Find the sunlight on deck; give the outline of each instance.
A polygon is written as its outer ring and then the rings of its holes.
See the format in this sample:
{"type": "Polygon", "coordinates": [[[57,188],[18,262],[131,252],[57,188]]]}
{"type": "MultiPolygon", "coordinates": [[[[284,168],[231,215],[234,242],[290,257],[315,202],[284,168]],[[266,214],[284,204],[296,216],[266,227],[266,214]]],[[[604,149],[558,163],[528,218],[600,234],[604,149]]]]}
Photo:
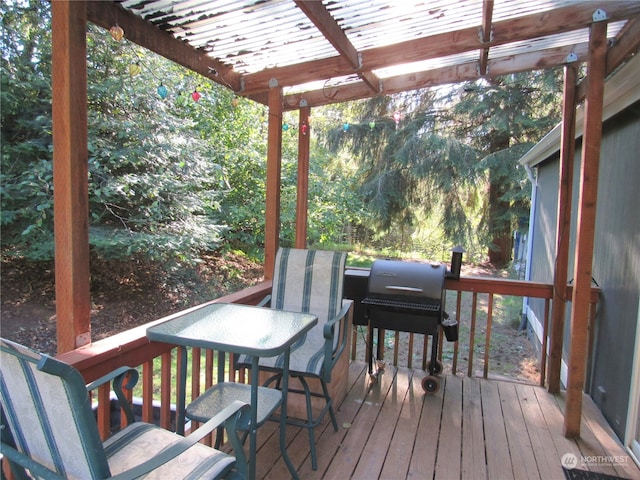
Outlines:
{"type": "MultiPolygon", "coordinates": [[[[316,429],[318,445],[318,471],[311,470],[306,432],[288,426],[289,453],[303,479],[397,479],[404,478],[427,479],[565,479],[561,463],[564,455],[577,459],[577,468],[605,473],[629,479],[640,479],[640,471],[615,436],[589,398],[585,396],[581,439],[569,440],[562,435],[563,397],[549,394],[544,388],[527,384],[447,375],[442,377],[442,388],[434,395],[425,395],[420,385],[425,371],[390,367],[380,376],[378,385],[370,385],[364,362],[353,362],[350,367],[350,389],[347,397],[337,411],[339,429],[337,433],[326,423],[316,429]]],[[[287,478],[286,468],[278,455],[276,424],[269,423],[259,430],[258,478],[273,479],[287,478]]]]}

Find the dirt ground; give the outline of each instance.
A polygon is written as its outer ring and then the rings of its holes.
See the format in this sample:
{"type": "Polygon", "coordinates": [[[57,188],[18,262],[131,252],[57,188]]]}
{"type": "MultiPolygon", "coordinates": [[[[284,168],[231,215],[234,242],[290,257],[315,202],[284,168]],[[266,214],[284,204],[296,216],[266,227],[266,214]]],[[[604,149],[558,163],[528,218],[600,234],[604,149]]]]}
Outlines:
{"type": "MultiPolygon", "coordinates": [[[[258,282],[262,279],[262,266],[240,255],[228,253],[223,256],[209,256],[192,273],[174,272],[169,279],[166,273],[152,270],[142,265],[108,263],[93,266],[93,270],[101,273],[92,276],[91,330],[94,341],[134,327],[258,282]]],[[[49,354],[56,354],[56,326],[54,273],[51,264],[34,265],[19,261],[3,259],[1,267],[1,302],[0,335],[49,354]]],[[[520,320],[518,308],[500,308],[501,299],[497,298],[494,310],[489,359],[489,375],[537,383],[539,372],[537,358],[525,332],[518,330],[520,320]]],[[[456,312],[454,294],[447,301],[447,311],[460,321],[460,337],[457,365],[457,374],[466,374],[468,370],[469,348],[469,324],[471,316],[471,295],[464,294],[460,313],[456,312]]],[[[472,374],[479,375],[483,374],[486,324],[487,299],[479,296],[472,374]]],[[[410,334],[401,333],[399,342],[397,365],[408,366],[410,334]]],[[[423,335],[414,335],[412,354],[413,367],[421,368],[423,353],[423,335]]],[[[464,266],[462,274],[473,276],[493,276],[502,275],[484,266],[464,266]]],[[[451,370],[454,357],[453,344],[445,342],[442,351],[445,372],[451,370]]],[[[385,361],[393,363],[394,334],[390,331],[385,340],[386,350],[385,361]]],[[[364,332],[358,334],[357,358],[364,360],[364,332]]]]}
{"type": "MultiPolygon", "coordinates": [[[[193,271],[177,271],[169,273],[151,269],[147,266],[135,263],[125,264],[112,262],[92,265],[91,304],[91,336],[95,341],[201,303],[259,282],[263,277],[262,265],[250,261],[245,257],[232,253],[205,257],[193,271]]],[[[1,299],[0,334],[4,337],[18,342],[45,353],[56,354],[56,322],[54,270],[50,263],[31,264],[18,260],[3,259],[1,267],[1,299]]]]}

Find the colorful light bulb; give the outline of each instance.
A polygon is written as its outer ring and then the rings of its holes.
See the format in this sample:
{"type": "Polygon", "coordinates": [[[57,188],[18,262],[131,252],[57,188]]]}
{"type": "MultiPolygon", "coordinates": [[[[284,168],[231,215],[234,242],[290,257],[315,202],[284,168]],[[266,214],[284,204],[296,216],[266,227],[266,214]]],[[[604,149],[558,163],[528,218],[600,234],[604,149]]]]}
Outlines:
{"type": "Polygon", "coordinates": [[[109,31],[111,35],[114,40],[119,41],[124,37],[124,31],[120,26],[116,24],[116,25],[112,26],[109,31]]]}
{"type": "Polygon", "coordinates": [[[130,64],[128,68],[129,68],[129,72],[131,76],[133,76],[138,75],[141,71],[141,67],[139,63],[134,63],[136,64],[130,64]]]}
{"type": "Polygon", "coordinates": [[[160,97],[160,98],[164,99],[167,97],[168,93],[168,91],[166,87],[161,83],[158,87],[157,90],[157,92],[160,97]]]}

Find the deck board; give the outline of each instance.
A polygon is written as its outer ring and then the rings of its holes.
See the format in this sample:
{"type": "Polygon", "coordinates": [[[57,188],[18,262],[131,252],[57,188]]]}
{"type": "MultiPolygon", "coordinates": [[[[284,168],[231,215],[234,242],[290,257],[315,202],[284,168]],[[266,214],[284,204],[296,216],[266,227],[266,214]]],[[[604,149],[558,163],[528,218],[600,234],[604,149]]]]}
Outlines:
{"type": "Polygon", "coordinates": [[[481,393],[483,412],[483,420],[485,435],[485,446],[487,458],[487,475],[489,479],[506,478],[513,478],[513,470],[509,453],[509,446],[503,418],[502,406],[500,401],[498,389],[498,382],[483,382],[481,385],[481,393]],[[487,437],[490,441],[486,442],[487,437]]]}
{"type": "Polygon", "coordinates": [[[563,478],[563,472],[560,463],[556,460],[562,456],[558,454],[551,433],[545,420],[539,403],[535,394],[535,387],[528,385],[517,385],[516,390],[521,408],[523,413],[526,430],[530,440],[532,449],[541,479],[563,478]]]}
{"type": "MultiPolygon", "coordinates": [[[[579,464],[579,468],[615,475],[631,480],[640,480],[640,471],[618,440],[593,403],[585,396],[581,439],[568,439],[562,436],[564,395],[551,395],[543,388],[534,385],[449,375],[441,376],[441,389],[435,394],[425,395],[420,385],[425,371],[388,366],[373,384],[366,373],[366,365],[360,361],[350,364],[348,396],[336,411],[340,431],[335,432],[328,420],[316,428],[318,470],[311,469],[307,432],[303,429],[287,427],[288,452],[302,479],[443,479],[564,479],[560,459],[569,452],[579,459],[590,456],[627,458],[622,462],[611,464],[579,464]]],[[[257,471],[259,479],[277,479],[290,478],[280,455],[277,424],[267,423],[258,432],[259,445],[257,471]]]]}
{"type": "Polygon", "coordinates": [[[379,415],[373,425],[370,436],[361,454],[367,460],[359,462],[353,476],[355,478],[379,478],[383,467],[400,414],[409,386],[411,379],[410,371],[403,369],[388,368],[383,377],[394,377],[392,384],[392,391],[386,397],[379,411],[379,415]]]}
{"type": "Polygon", "coordinates": [[[397,423],[389,447],[380,477],[383,478],[391,478],[395,476],[399,478],[406,478],[407,476],[409,463],[414,452],[414,447],[421,448],[415,442],[418,429],[418,423],[416,420],[421,414],[423,403],[423,393],[420,381],[413,376],[411,383],[407,391],[397,423]]]}
{"type": "Polygon", "coordinates": [[[441,390],[443,394],[443,402],[442,415],[438,440],[436,468],[434,478],[437,480],[443,480],[460,477],[460,473],[462,421],[462,377],[450,376],[443,379],[441,390]]]}
{"type": "Polygon", "coordinates": [[[467,378],[463,383],[463,394],[464,404],[462,424],[463,425],[461,477],[467,479],[486,480],[486,457],[484,443],[484,432],[482,416],[482,407],[480,389],[480,380],[476,378],[467,378]]]}
{"type": "MultiPolygon", "coordinates": [[[[421,480],[427,478],[432,478],[435,470],[437,446],[437,436],[436,432],[439,432],[443,403],[443,388],[434,395],[423,396],[423,404],[421,414],[416,418],[419,418],[415,445],[409,467],[407,478],[421,480]]],[[[420,372],[420,377],[425,376],[424,372],[420,372]]]]}
{"type": "Polygon", "coordinates": [[[534,454],[530,437],[529,437],[520,402],[517,396],[515,383],[507,382],[498,382],[498,389],[503,410],[503,417],[509,445],[509,450],[515,478],[526,478],[532,480],[540,479],[540,474],[538,470],[534,454]]]}

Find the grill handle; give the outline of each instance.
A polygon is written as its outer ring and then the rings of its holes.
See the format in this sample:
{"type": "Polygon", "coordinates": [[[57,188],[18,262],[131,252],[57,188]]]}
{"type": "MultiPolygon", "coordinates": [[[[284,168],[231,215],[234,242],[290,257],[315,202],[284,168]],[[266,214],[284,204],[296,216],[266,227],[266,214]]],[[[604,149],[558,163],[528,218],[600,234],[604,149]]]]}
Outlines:
{"type": "Polygon", "coordinates": [[[389,290],[408,292],[417,293],[422,293],[423,289],[419,288],[404,286],[403,286],[388,285],[384,287],[389,290]]]}

